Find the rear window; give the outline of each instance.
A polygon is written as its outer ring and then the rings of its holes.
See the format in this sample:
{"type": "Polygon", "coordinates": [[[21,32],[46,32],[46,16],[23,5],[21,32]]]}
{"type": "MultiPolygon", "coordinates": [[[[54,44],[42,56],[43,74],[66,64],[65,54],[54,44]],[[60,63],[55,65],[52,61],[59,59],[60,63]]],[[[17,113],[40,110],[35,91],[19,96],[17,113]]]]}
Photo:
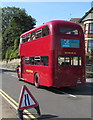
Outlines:
{"type": "Polygon", "coordinates": [[[77,29],[75,28],[62,27],[60,27],[60,33],[65,34],[74,35],[78,35],[79,33],[77,29]]]}
{"type": "Polygon", "coordinates": [[[59,56],[58,59],[58,63],[59,65],[64,67],[67,66],[81,66],[82,64],[81,63],[82,61],[80,56],[71,56],[73,57],[67,56],[59,56]]]}

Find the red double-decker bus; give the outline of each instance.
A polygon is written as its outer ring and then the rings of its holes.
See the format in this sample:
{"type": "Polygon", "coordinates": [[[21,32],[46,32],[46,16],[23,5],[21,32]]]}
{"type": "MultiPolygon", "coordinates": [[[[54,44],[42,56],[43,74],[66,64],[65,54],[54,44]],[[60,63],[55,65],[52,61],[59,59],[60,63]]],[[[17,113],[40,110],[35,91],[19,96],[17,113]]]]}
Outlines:
{"type": "Polygon", "coordinates": [[[20,63],[20,67],[18,71],[18,75],[19,79],[35,84],[36,87],[39,87],[41,85],[50,87],[51,86],[61,87],[82,85],[86,82],[85,77],[85,48],[84,37],[82,28],[78,24],[71,22],[59,20],[55,20],[53,21],[52,21],[45,23],[39,27],[35,28],[24,33],[20,36],[20,44],[19,48],[21,61],[20,63]]]}

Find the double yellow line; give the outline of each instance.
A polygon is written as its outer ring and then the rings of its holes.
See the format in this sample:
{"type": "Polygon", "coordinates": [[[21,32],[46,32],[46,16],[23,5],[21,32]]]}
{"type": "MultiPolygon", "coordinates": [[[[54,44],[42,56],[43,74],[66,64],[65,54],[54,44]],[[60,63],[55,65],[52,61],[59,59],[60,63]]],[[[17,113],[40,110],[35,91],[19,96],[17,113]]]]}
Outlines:
{"type": "MultiPolygon", "coordinates": [[[[8,95],[1,89],[0,90],[0,94],[7,102],[11,104],[14,109],[18,110],[18,103],[12,98],[8,95]]],[[[35,116],[31,115],[31,113],[30,113],[26,110],[24,110],[24,113],[27,114],[22,116],[28,120],[31,120],[31,118],[36,119],[35,116]]]]}

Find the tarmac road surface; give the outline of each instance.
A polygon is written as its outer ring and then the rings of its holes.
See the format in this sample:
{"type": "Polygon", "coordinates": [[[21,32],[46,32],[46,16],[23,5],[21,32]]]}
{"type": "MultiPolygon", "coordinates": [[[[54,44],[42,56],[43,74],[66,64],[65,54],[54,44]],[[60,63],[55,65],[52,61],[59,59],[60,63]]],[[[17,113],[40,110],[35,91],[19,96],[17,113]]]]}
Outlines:
{"type": "MultiPolygon", "coordinates": [[[[62,88],[58,88],[50,87],[50,88],[42,86],[39,89],[35,88],[35,86],[31,84],[27,83],[23,81],[18,81],[17,75],[16,72],[8,70],[2,70],[2,90],[5,92],[18,103],[19,98],[21,89],[23,85],[27,85],[25,86],[27,87],[38,102],[40,106],[41,114],[42,114],[40,118],[39,116],[39,119],[44,118],[48,119],[53,118],[72,118],[70,119],[79,118],[91,118],[92,114],[92,110],[91,107],[93,102],[90,101],[92,101],[93,91],[92,93],[93,83],[93,78],[89,79],[87,79],[87,83],[83,86],[73,87],[62,88]]],[[[28,110],[33,116],[37,118],[37,113],[33,108],[28,110]]],[[[15,112],[16,114],[16,109],[15,112]]]]}

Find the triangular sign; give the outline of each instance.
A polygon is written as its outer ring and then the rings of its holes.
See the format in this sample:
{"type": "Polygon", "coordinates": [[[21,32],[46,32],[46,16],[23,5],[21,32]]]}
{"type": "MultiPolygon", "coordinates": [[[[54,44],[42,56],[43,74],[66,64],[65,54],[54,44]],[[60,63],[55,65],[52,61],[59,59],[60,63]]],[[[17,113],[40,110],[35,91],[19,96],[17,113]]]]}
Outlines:
{"type": "Polygon", "coordinates": [[[37,107],[39,104],[38,103],[28,89],[25,85],[22,87],[22,88],[19,100],[19,104],[18,109],[22,110],[25,109],[33,107],[37,107]]]}

